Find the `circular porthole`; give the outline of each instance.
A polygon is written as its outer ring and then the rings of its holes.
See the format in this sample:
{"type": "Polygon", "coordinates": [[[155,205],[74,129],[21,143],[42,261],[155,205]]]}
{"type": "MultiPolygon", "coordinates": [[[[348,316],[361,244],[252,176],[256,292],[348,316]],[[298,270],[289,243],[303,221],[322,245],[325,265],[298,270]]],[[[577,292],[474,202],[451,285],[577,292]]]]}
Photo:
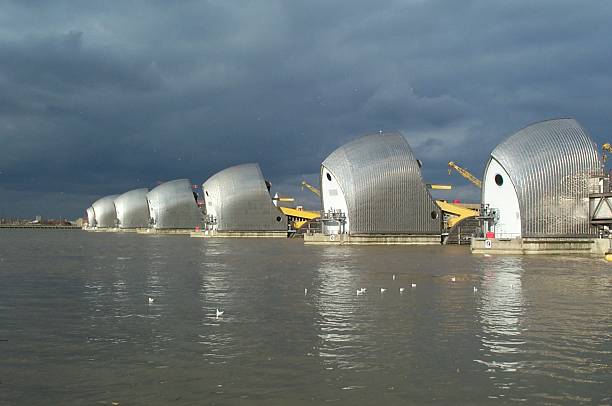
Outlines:
{"type": "Polygon", "coordinates": [[[283,219],[279,216],[276,217],[277,222],[279,222],[283,219]]]}
{"type": "Polygon", "coordinates": [[[436,211],[432,211],[431,214],[431,218],[435,220],[436,219],[438,218],[438,213],[436,211]]]}
{"type": "Polygon", "coordinates": [[[330,181],[332,180],[330,173],[327,173],[326,176],[329,182],[330,181]]]}
{"type": "Polygon", "coordinates": [[[498,186],[502,186],[504,181],[503,177],[500,174],[496,174],[495,177],[495,182],[498,186]]]}

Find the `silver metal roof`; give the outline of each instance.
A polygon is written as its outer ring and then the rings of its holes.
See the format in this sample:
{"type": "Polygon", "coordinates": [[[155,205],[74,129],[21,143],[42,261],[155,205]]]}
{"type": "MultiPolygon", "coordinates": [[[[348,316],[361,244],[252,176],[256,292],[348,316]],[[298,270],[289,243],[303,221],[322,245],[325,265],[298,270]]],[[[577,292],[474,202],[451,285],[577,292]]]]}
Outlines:
{"type": "Polygon", "coordinates": [[[193,195],[191,184],[188,179],[180,179],[163,183],[153,189],[147,194],[150,216],[154,220],[153,228],[160,229],[185,229],[194,228],[202,224],[202,214],[193,195]]]}
{"type": "Polygon", "coordinates": [[[217,230],[222,231],[282,231],[287,230],[287,218],[273,203],[260,168],[258,164],[250,163],[231,167],[221,171],[209,178],[203,185],[204,198],[208,214],[215,214],[217,222],[217,230]]]}
{"type": "Polygon", "coordinates": [[[129,191],[117,197],[114,202],[119,226],[121,228],[146,228],[149,224],[149,211],[147,197],[148,189],[144,188],[129,191]]]}
{"type": "Polygon", "coordinates": [[[95,226],[95,216],[93,207],[90,207],[86,210],[87,214],[87,218],[88,226],[91,227],[95,226]]]}
{"type": "Polygon", "coordinates": [[[116,220],[117,220],[115,207],[114,200],[119,195],[112,195],[101,198],[92,204],[96,226],[102,228],[109,228],[116,227],[116,220]]]}
{"type": "Polygon", "coordinates": [[[587,133],[576,120],[568,118],[545,121],[529,125],[508,138],[492,151],[491,156],[497,160],[507,172],[516,188],[521,214],[522,237],[568,237],[587,236],[595,234],[596,230],[589,225],[588,186],[589,176],[601,174],[601,163],[597,148],[587,133]]]}
{"type": "MultiPolygon", "coordinates": [[[[441,234],[440,210],[431,197],[421,176],[420,168],[406,139],[400,133],[385,133],[365,136],[348,143],[337,149],[325,159],[322,165],[333,174],[338,181],[347,201],[350,223],[350,234],[441,234]]],[[[328,180],[321,178],[321,185],[328,180]]]]}

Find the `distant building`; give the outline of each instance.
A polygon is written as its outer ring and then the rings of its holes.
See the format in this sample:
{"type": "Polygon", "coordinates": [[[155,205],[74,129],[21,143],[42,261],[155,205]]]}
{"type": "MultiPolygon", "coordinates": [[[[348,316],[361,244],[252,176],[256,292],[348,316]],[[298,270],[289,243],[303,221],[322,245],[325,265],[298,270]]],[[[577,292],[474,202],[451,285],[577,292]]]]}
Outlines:
{"type": "Polygon", "coordinates": [[[126,229],[147,228],[149,225],[149,210],[147,198],[148,189],[144,188],[129,191],[117,197],[114,202],[116,210],[119,228],[126,229]]]}
{"type": "Polygon", "coordinates": [[[117,220],[115,207],[114,202],[115,198],[119,195],[111,195],[102,198],[93,203],[92,206],[94,214],[95,222],[95,226],[98,228],[115,228],[117,225],[117,220]]]}
{"type": "Polygon", "coordinates": [[[216,230],[220,232],[287,232],[287,219],[280,209],[273,204],[268,185],[265,180],[258,164],[252,163],[235,166],[225,169],[210,177],[203,185],[204,200],[206,211],[207,227],[212,230],[216,230]]]}
{"type": "MultiPolygon", "coordinates": [[[[321,187],[323,230],[324,234],[339,234],[379,236],[433,236],[425,241],[438,244],[441,231],[440,209],[433,200],[421,175],[420,163],[415,157],[406,139],[399,132],[364,136],[342,146],[330,154],[322,163],[320,183],[321,187]]],[[[409,239],[400,239],[401,243],[411,243],[409,239]]]]}
{"type": "Polygon", "coordinates": [[[180,179],[163,183],[148,192],[147,197],[152,228],[157,229],[192,229],[202,225],[202,213],[197,204],[197,194],[195,197],[191,185],[188,179],[180,179]]]}
{"type": "Polygon", "coordinates": [[[602,173],[602,165],[597,148],[589,136],[576,120],[567,118],[545,121],[527,126],[505,140],[493,150],[486,166],[482,188],[482,203],[487,208],[490,218],[485,224],[485,232],[494,233],[496,238],[582,237],[595,235],[596,229],[590,225],[589,212],[589,179],[602,173]]]}

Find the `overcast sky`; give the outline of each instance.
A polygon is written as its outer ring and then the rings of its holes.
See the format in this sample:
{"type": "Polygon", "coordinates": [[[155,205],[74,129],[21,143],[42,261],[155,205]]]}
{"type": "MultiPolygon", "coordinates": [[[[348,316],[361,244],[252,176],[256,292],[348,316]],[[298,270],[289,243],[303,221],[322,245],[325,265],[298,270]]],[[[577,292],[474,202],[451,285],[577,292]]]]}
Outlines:
{"type": "Polygon", "coordinates": [[[276,192],[297,197],[312,208],[317,198],[298,187],[302,178],[317,183],[320,162],[339,145],[366,133],[401,130],[422,162],[425,180],[456,186],[443,196],[477,201],[480,192],[457,175],[448,176],[446,162],[454,160],[481,176],[489,153],[502,139],[530,123],[556,117],[575,117],[599,143],[612,139],[612,1],[570,1],[412,0],[398,1],[192,1],[102,2],[26,1],[0,1],[0,216],[78,217],[96,198],[140,187],[153,187],[160,181],[186,177],[199,184],[220,169],[239,163],[258,162],[276,192]]]}

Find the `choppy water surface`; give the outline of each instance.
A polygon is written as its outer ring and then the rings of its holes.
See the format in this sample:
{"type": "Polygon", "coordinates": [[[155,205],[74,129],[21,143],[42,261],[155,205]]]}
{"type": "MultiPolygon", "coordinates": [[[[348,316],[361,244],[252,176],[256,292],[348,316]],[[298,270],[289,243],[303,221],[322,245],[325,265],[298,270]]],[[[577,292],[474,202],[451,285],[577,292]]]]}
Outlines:
{"type": "Polygon", "coordinates": [[[549,257],[474,257],[463,247],[308,247],[298,240],[215,240],[61,231],[0,231],[0,341],[0,372],[0,405],[81,405],[118,403],[122,405],[264,404],[477,404],[612,404],[612,265],[596,259],[549,257]],[[364,295],[355,294],[360,287],[368,288],[364,295]],[[217,307],[226,313],[216,319],[217,307]]]}

